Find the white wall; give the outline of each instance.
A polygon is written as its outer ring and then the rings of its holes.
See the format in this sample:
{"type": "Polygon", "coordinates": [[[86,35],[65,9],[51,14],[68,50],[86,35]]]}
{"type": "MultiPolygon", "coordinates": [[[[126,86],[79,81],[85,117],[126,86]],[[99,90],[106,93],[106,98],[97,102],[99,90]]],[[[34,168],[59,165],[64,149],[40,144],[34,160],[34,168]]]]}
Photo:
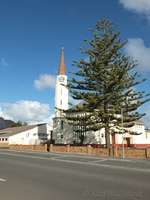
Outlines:
{"type": "Polygon", "coordinates": [[[73,143],[73,131],[72,126],[71,126],[67,123],[66,122],[64,118],[54,118],[53,121],[53,138],[55,141],[55,143],[61,143],[68,144],[73,143]],[[63,129],[61,129],[61,122],[63,119],[63,129]],[[61,135],[63,135],[63,138],[61,138],[61,135]]]}
{"type": "MultiPolygon", "coordinates": [[[[73,133],[73,126],[68,124],[65,118],[53,118],[53,139],[54,139],[56,144],[62,144],[60,143],[67,144],[73,144],[74,141],[79,142],[80,142],[79,137],[78,135],[73,133]],[[63,129],[61,129],[61,120],[64,120],[63,127],[63,129]],[[63,138],[61,138],[61,136],[63,133],[63,138]]],[[[105,133],[103,128],[102,130],[94,132],[95,131],[92,131],[86,132],[86,137],[84,141],[84,144],[105,144],[105,133]]]]}
{"type": "Polygon", "coordinates": [[[41,141],[45,141],[48,140],[49,134],[50,136],[50,130],[51,132],[52,128],[50,125],[46,124],[43,124],[41,125],[29,130],[9,137],[9,144],[22,144],[26,145],[33,144],[40,144],[41,141]]]}
{"type": "Polygon", "coordinates": [[[19,144],[24,144],[29,145],[30,143],[30,139],[34,139],[35,141],[38,140],[38,134],[37,136],[38,130],[38,128],[36,127],[27,131],[25,131],[21,133],[11,136],[10,136],[9,140],[9,144],[17,144],[21,145],[19,144]]]}

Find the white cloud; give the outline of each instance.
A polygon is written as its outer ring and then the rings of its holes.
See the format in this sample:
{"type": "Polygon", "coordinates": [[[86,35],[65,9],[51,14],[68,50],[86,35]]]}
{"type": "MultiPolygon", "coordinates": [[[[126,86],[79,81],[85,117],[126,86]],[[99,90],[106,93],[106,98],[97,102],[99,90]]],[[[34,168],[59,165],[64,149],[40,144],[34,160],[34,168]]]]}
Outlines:
{"type": "Polygon", "coordinates": [[[29,101],[21,100],[23,101],[19,101],[13,104],[1,104],[0,111],[0,116],[4,118],[5,119],[10,119],[16,121],[21,120],[23,123],[24,121],[27,122],[29,124],[33,124],[37,123],[46,122],[52,125],[52,120],[50,114],[50,109],[48,104],[40,104],[40,102],[34,101],[29,101]]]}
{"type": "Polygon", "coordinates": [[[0,106],[0,117],[5,118],[3,119],[7,119],[14,120],[12,116],[10,116],[3,112],[3,110],[0,106]]]}
{"type": "Polygon", "coordinates": [[[125,49],[126,53],[130,56],[134,56],[133,57],[134,60],[138,60],[139,64],[139,70],[144,71],[150,71],[150,48],[149,48],[144,45],[144,41],[140,38],[130,38],[129,37],[128,42],[125,47],[125,49]]]}
{"type": "Polygon", "coordinates": [[[55,88],[56,81],[56,77],[50,74],[41,74],[39,77],[39,79],[34,81],[34,86],[36,89],[41,91],[47,88],[53,88],[51,89],[55,88]]]}
{"type": "Polygon", "coordinates": [[[136,13],[141,14],[146,16],[149,21],[150,21],[150,0],[119,0],[119,2],[123,5],[125,9],[130,10],[136,13]]]}
{"type": "Polygon", "coordinates": [[[1,60],[1,64],[3,67],[7,67],[9,65],[5,60],[3,57],[1,60]]]}
{"type": "Polygon", "coordinates": [[[44,118],[44,122],[45,122],[53,126],[53,119],[55,116],[55,114],[51,114],[53,115],[48,116],[50,117],[44,118]]]}

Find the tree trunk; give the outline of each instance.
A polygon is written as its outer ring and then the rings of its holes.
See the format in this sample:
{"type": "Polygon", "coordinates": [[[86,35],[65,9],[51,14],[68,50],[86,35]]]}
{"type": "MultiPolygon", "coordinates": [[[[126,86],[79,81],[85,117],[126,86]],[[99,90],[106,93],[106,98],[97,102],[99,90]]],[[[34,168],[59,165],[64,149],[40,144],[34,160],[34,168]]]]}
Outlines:
{"type": "Polygon", "coordinates": [[[110,148],[110,138],[109,127],[107,126],[106,125],[105,130],[106,144],[106,148],[110,148]]]}

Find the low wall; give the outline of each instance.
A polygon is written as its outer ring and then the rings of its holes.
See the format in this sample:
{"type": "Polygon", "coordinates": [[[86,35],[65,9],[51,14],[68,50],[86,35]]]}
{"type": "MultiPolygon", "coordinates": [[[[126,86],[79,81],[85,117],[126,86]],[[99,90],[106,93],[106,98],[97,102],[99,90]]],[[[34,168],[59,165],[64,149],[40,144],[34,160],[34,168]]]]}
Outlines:
{"type": "MultiPolygon", "coordinates": [[[[146,149],[131,149],[125,148],[124,151],[124,156],[128,158],[131,158],[129,157],[134,158],[147,158],[146,153],[146,149]]],[[[117,149],[116,147],[115,152],[116,156],[119,157],[123,157],[123,150],[121,149],[117,149]]]]}
{"type": "Polygon", "coordinates": [[[11,145],[10,144],[9,149],[16,150],[30,150],[33,151],[31,150],[39,151],[43,151],[47,152],[47,144],[43,145],[45,146],[31,145],[11,145]]]}
{"type": "MultiPolygon", "coordinates": [[[[64,146],[60,145],[62,146],[53,146],[53,151],[56,152],[67,152],[66,147],[68,146],[64,146]]],[[[50,146],[50,152],[51,150],[51,144],[50,146]]]]}
{"type": "MultiPolygon", "coordinates": [[[[123,157],[123,150],[120,148],[109,148],[111,149],[105,148],[94,148],[90,146],[92,145],[82,146],[77,146],[63,145],[65,146],[59,145],[55,145],[51,144],[50,147],[50,152],[64,152],[70,153],[79,153],[91,155],[104,156],[110,156],[119,157],[123,157]]],[[[142,159],[146,158],[150,158],[150,148],[136,149],[129,148],[125,148],[124,150],[124,154],[126,158],[142,158],[142,159]]],[[[43,145],[45,146],[31,145],[10,145],[9,148],[13,150],[22,150],[39,151],[43,151],[47,152],[47,144],[43,145]]]]}
{"type": "Polygon", "coordinates": [[[50,147],[50,152],[63,152],[78,153],[87,153],[88,152],[87,147],[88,146],[77,146],[63,145],[55,145],[51,144],[50,147]]]}
{"type": "Polygon", "coordinates": [[[150,149],[147,149],[147,158],[150,158],[150,149]]]}
{"type": "MultiPolygon", "coordinates": [[[[103,156],[108,156],[123,157],[123,150],[120,148],[109,148],[111,149],[105,148],[94,148],[90,146],[92,145],[82,146],[72,146],[68,145],[64,146],[60,145],[61,146],[57,145],[56,146],[52,144],[50,146],[50,152],[65,152],[76,153],[80,153],[92,155],[103,156]]],[[[124,151],[124,156],[128,158],[150,158],[150,149],[146,148],[140,149],[125,148],[124,151]]]]}
{"type": "Polygon", "coordinates": [[[106,156],[109,156],[109,149],[105,148],[90,148],[90,150],[89,154],[92,155],[106,156]]]}
{"type": "Polygon", "coordinates": [[[79,147],[81,146],[77,147],[78,146],[69,146],[68,148],[68,152],[75,153],[87,153],[88,151],[88,147],[84,146],[79,147]]]}
{"type": "Polygon", "coordinates": [[[8,147],[9,145],[9,143],[2,143],[1,141],[0,146],[1,147],[8,147]]]}

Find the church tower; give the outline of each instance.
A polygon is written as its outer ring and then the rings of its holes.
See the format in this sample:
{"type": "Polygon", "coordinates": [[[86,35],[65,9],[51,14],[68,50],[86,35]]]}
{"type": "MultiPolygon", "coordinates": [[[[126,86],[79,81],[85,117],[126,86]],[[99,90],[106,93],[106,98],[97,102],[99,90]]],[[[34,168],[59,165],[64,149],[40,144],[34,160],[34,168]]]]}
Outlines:
{"type": "Polygon", "coordinates": [[[55,117],[63,117],[61,116],[62,112],[57,109],[56,108],[58,108],[62,110],[67,110],[68,108],[68,89],[63,85],[67,85],[67,78],[65,65],[64,52],[63,48],[62,47],[62,51],[60,63],[59,70],[56,83],[55,91],[55,117]]]}

